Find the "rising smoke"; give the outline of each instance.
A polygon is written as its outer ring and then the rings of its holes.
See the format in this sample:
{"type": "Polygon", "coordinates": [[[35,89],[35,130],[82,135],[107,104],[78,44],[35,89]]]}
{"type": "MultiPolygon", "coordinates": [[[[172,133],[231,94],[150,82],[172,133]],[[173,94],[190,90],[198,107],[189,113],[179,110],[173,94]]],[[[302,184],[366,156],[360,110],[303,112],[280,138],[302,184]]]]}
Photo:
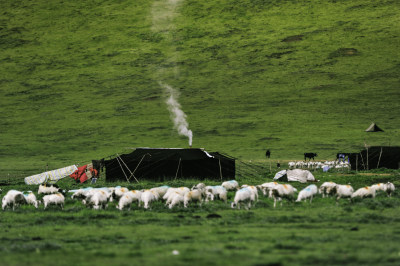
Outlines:
{"type": "Polygon", "coordinates": [[[192,131],[188,128],[190,126],[189,125],[186,120],[186,114],[181,110],[181,106],[177,100],[179,96],[179,94],[177,90],[170,86],[169,85],[160,83],[160,86],[164,88],[168,96],[167,97],[166,103],[170,112],[171,116],[171,118],[174,124],[174,128],[177,130],[179,135],[187,136],[189,139],[189,145],[191,148],[192,144],[192,139],[193,135],[192,131]]]}

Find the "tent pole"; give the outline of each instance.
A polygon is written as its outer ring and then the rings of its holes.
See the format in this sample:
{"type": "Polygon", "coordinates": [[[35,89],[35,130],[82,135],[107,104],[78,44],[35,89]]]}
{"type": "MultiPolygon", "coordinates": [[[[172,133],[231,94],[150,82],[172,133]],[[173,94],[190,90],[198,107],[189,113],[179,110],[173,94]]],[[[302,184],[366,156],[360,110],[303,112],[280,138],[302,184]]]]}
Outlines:
{"type": "Polygon", "coordinates": [[[119,163],[119,159],[118,158],[120,157],[116,157],[119,164],[125,176],[127,181],[129,182],[129,179],[127,177],[127,175],[126,175],[124,170],[120,162],[119,163]]]}
{"type": "Polygon", "coordinates": [[[381,150],[378,161],[377,168],[379,168],[379,165],[381,157],[383,150],[382,146],[381,149],[381,150]]]}
{"type": "Polygon", "coordinates": [[[360,152],[361,157],[363,166],[364,168],[365,171],[366,169],[363,159],[362,152],[360,152]]]}
{"type": "Polygon", "coordinates": [[[219,164],[220,174],[221,182],[223,180],[222,173],[222,171],[220,159],[219,157],[219,164]]]}
{"type": "Polygon", "coordinates": [[[358,153],[356,156],[356,173],[358,170],[358,153]]]}
{"type": "MultiPolygon", "coordinates": [[[[131,174],[131,175],[128,179],[127,177],[129,183],[130,181],[130,179],[133,174],[130,170],[129,168],[119,155],[117,154],[119,157],[119,158],[123,163],[128,170],[131,174]]],[[[137,177],[134,177],[137,182],[138,183],[139,183],[137,179],[135,178],[137,177]]]]}
{"type": "Polygon", "coordinates": [[[369,150],[367,146],[367,170],[369,170],[369,157],[368,150],[369,150]]]}
{"type": "Polygon", "coordinates": [[[144,155],[143,156],[138,164],[134,170],[131,174],[131,177],[130,175],[129,179],[133,176],[138,183],[139,183],[139,182],[134,175],[134,174],[138,168],[142,161],[146,155],[148,155],[152,156],[148,153],[147,153],[144,155]]]}
{"type": "Polygon", "coordinates": [[[173,180],[176,180],[178,173],[181,161],[181,157],[179,160],[178,167],[176,173],[175,179],[173,180]]]}

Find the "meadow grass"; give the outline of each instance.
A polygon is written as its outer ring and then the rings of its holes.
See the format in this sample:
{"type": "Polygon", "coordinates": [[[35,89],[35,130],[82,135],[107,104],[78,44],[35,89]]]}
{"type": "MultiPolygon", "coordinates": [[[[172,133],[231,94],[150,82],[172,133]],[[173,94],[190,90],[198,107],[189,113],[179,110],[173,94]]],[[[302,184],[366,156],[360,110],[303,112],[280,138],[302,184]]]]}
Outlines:
{"type": "MultiPolygon", "coordinates": [[[[391,198],[381,193],[374,199],[355,200],[351,203],[344,198],[336,204],[335,199],[316,197],[311,205],[307,202],[295,203],[285,202],[274,209],[272,200],[261,196],[259,202],[249,210],[232,210],[229,205],[219,201],[212,202],[199,206],[192,204],[187,209],[180,207],[169,209],[161,202],[155,202],[148,211],[138,207],[134,204],[131,211],[120,211],[115,208],[115,203],[109,203],[107,210],[95,210],[87,209],[78,201],[67,198],[64,210],[55,207],[35,209],[31,206],[23,206],[14,212],[9,210],[3,211],[0,216],[0,223],[3,228],[0,232],[0,252],[3,265],[54,265],[55,261],[61,265],[79,264],[118,265],[142,264],[147,265],[225,265],[229,264],[242,265],[295,265],[314,264],[335,265],[340,264],[363,265],[377,264],[384,265],[397,265],[400,260],[398,244],[400,233],[398,226],[400,219],[400,205],[399,194],[397,190],[391,198]],[[178,251],[180,255],[172,255],[174,250],[178,251]]],[[[395,171],[380,171],[375,173],[367,172],[331,173],[313,172],[320,184],[325,181],[333,181],[339,183],[351,183],[355,189],[374,183],[392,181],[399,188],[399,173],[395,171]]],[[[15,183],[3,188],[5,193],[8,189],[33,190],[32,186],[15,183]]],[[[179,180],[169,185],[192,187],[197,180],[179,180]]],[[[140,184],[120,184],[136,188],[149,188],[160,184],[148,182],[140,184]]],[[[62,180],[61,187],[70,189],[75,186],[72,180],[62,180]]],[[[260,179],[251,183],[243,178],[240,183],[261,184],[269,179],[260,179]]],[[[308,184],[293,183],[295,187],[300,190],[308,184]]],[[[229,201],[233,200],[234,192],[229,192],[229,201]]],[[[111,182],[105,185],[116,185],[111,182]]],[[[206,184],[214,184],[210,180],[206,184]]]]}

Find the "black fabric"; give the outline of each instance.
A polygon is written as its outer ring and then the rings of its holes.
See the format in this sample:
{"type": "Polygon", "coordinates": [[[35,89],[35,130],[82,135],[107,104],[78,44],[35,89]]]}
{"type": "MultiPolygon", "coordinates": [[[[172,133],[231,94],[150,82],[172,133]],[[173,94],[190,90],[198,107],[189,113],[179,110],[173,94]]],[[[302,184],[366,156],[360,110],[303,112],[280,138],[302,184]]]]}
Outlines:
{"type": "Polygon", "coordinates": [[[374,123],[373,123],[364,131],[369,132],[384,132],[383,130],[374,123]]]}
{"type": "Polygon", "coordinates": [[[97,170],[99,174],[100,170],[101,170],[102,173],[103,171],[103,169],[105,165],[105,161],[104,158],[100,160],[92,160],[93,168],[97,170]]]}
{"type": "Polygon", "coordinates": [[[217,152],[208,153],[201,149],[166,149],[138,148],[131,153],[122,155],[113,159],[105,161],[106,173],[106,181],[126,181],[128,176],[131,182],[135,177],[139,180],[170,180],[176,178],[189,178],[223,180],[233,179],[235,176],[235,159],[221,154],[217,152]],[[134,178],[131,173],[131,172],[134,172],[134,178]]]}
{"type": "Polygon", "coordinates": [[[352,171],[353,170],[366,170],[379,168],[396,169],[400,169],[400,147],[375,146],[373,146],[368,148],[368,153],[366,149],[363,150],[358,153],[351,153],[349,156],[352,171]]]}

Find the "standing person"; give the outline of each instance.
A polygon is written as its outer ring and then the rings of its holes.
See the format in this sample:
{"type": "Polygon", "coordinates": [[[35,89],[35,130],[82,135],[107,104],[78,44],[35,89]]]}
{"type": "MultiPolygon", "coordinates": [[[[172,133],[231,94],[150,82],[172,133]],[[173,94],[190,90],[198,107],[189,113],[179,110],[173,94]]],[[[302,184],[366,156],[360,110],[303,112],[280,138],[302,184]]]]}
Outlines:
{"type": "Polygon", "coordinates": [[[269,149],[267,149],[266,153],[266,157],[269,158],[270,158],[270,154],[271,154],[269,149]]]}

